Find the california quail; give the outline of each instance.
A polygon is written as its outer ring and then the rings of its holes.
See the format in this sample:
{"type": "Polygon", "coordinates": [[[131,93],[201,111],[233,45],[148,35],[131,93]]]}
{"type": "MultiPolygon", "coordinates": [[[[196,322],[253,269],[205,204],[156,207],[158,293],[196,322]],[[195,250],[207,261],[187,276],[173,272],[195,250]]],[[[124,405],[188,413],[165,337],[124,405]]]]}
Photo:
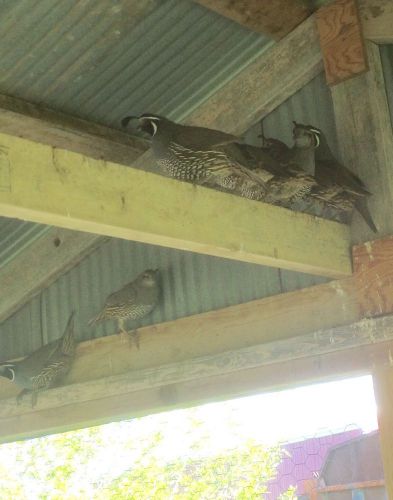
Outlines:
{"type": "MultiPolygon", "coordinates": [[[[293,130],[295,142],[299,136],[310,135],[310,152],[315,155],[315,176],[316,185],[312,190],[311,197],[321,200],[332,210],[341,212],[341,219],[345,222],[350,222],[350,218],[354,208],[356,208],[373,231],[377,233],[377,229],[373,221],[367,205],[367,197],[371,195],[361,180],[346,167],[339,162],[334,156],[328,144],[325,136],[321,130],[313,126],[294,123],[294,128],[293,130]]],[[[303,139],[306,145],[307,139],[303,139]]]]}
{"type": "MultiPolygon", "coordinates": [[[[148,269],[138,275],[134,280],[115,292],[108,296],[104,306],[100,313],[89,321],[89,325],[93,325],[111,319],[116,319],[121,333],[127,334],[124,326],[124,322],[129,319],[136,320],[143,318],[151,312],[157,304],[159,296],[159,269],[153,270],[148,269]]],[[[139,340],[137,334],[137,330],[133,330],[133,334],[136,345],[139,349],[139,340]]]]}
{"type": "Polygon", "coordinates": [[[17,397],[18,404],[26,393],[32,393],[31,403],[33,408],[36,404],[38,392],[58,385],[69,371],[75,356],[76,342],[74,336],[74,313],[72,313],[69,319],[63,336],[57,340],[43,346],[22,360],[14,362],[4,363],[0,364],[0,376],[7,378],[14,382],[23,389],[17,397]]]}
{"type": "Polygon", "coordinates": [[[122,126],[126,127],[133,118],[138,120],[140,129],[150,135],[152,142],[152,150],[158,165],[166,174],[177,179],[199,184],[212,183],[229,190],[234,190],[242,179],[250,180],[264,188],[264,184],[259,177],[254,175],[235,155],[242,156],[238,149],[239,138],[230,134],[208,128],[180,125],[160,116],[148,114],[144,114],[138,117],[129,116],[122,119],[122,126]]]}

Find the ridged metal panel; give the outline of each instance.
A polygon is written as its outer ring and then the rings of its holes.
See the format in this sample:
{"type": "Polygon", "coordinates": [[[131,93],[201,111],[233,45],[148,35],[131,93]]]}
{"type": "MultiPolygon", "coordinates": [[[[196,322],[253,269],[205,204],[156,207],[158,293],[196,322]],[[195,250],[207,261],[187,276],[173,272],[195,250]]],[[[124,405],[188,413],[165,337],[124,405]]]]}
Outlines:
{"type": "MultiPolygon", "coordinates": [[[[157,323],[216,309],[276,294],[284,290],[281,284],[281,272],[277,269],[254,265],[187,252],[116,239],[112,239],[86,258],[77,266],[57,280],[57,281],[1,325],[0,342],[0,360],[23,355],[56,338],[61,334],[68,316],[74,308],[77,312],[77,327],[80,339],[87,339],[111,334],[117,331],[116,323],[111,321],[93,328],[87,326],[88,320],[98,312],[106,296],[120,287],[146,268],[160,268],[162,277],[162,301],[155,311],[139,323],[143,325],[157,323]]],[[[291,273],[285,273],[292,278],[286,280],[285,291],[318,283],[325,279],[291,273]]]]}
{"type": "Polygon", "coordinates": [[[12,95],[81,117],[113,126],[119,126],[119,120],[128,113],[156,112],[179,120],[187,114],[266,49],[271,41],[190,1],[178,0],[121,0],[109,2],[105,0],[60,0],[54,3],[50,0],[3,0],[0,4],[0,92],[12,95]]]}
{"type": "Polygon", "coordinates": [[[11,219],[0,217],[0,267],[6,264],[24,250],[27,246],[47,232],[49,226],[42,225],[11,219]]]}
{"type": "Polygon", "coordinates": [[[305,124],[310,124],[319,128],[324,132],[331,147],[335,152],[337,149],[337,143],[333,104],[329,88],[326,84],[324,73],[321,73],[296,93],[279,106],[263,120],[262,124],[257,124],[249,130],[246,136],[246,140],[256,145],[261,145],[261,139],[257,137],[263,129],[264,137],[274,137],[278,138],[286,143],[290,146],[292,145],[292,135],[293,121],[305,124]]]}
{"type": "Polygon", "coordinates": [[[385,81],[386,92],[389,104],[390,113],[392,125],[393,127],[393,44],[386,45],[380,46],[380,51],[385,81]]]}

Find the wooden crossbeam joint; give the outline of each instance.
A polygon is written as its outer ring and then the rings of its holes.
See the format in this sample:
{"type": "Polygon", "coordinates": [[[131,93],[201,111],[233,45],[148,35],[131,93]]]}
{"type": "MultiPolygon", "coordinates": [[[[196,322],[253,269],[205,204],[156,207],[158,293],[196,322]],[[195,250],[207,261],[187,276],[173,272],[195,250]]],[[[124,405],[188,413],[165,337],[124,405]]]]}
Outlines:
{"type": "Polygon", "coordinates": [[[319,9],[316,14],[316,18],[319,34],[325,69],[326,78],[328,85],[334,85],[348,79],[367,71],[368,67],[359,14],[355,0],[335,0],[334,2],[319,9]]]}

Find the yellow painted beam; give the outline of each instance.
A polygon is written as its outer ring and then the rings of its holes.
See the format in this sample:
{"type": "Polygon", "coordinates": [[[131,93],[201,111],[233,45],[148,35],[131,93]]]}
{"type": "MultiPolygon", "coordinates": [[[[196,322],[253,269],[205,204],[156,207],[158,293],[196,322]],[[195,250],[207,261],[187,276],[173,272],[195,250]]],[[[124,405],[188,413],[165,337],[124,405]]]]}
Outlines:
{"type": "Polygon", "coordinates": [[[140,170],[89,158],[80,154],[55,148],[16,137],[0,134],[0,215],[89,232],[250,262],[339,278],[351,274],[349,229],[343,225],[201,187],[197,187],[140,170]]]}

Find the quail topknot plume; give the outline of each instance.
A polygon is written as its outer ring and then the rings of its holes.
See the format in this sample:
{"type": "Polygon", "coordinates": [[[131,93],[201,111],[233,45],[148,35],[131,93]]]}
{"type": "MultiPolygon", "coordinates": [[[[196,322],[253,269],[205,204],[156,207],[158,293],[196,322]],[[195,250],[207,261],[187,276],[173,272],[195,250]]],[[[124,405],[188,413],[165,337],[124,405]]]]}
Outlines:
{"type": "Polygon", "coordinates": [[[138,120],[140,129],[151,136],[153,154],[159,167],[168,175],[177,179],[188,181],[199,184],[211,183],[233,191],[239,183],[246,180],[264,188],[264,182],[245,165],[241,150],[240,139],[236,136],[208,128],[180,125],[158,115],[144,114],[138,117],[130,116],[124,118],[121,122],[125,128],[131,120],[138,120]]]}
{"type": "MultiPolygon", "coordinates": [[[[127,334],[123,323],[128,319],[133,320],[137,320],[142,318],[149,314],[154,309],[158,302],[160,290],[159,283],[159,269],[154,270],[148,269],[139,274],[134,280],[107,297],[103,308],[98,315],[89,321],[89,325],[93,325],[106,320],[113,319],[117,320],[120,333],[127,334]]],[[[137,334],[137,329],[132,332],[137,347],[139,348],[139,340],[137,334]]]]}
{"type": "Polygon", "coordinates": [[[17,397],[18,404],[26,393],[32,393],[31,403],[33,408],[37,400],[37,393],[42,390],[48,389],[59,384],[70,370],[75,354],[76,342],[74,336],[74,313],[72,313],[68,321],[64,334],[58,339],[43,346],[22,360],[14,362],[8,362],[0,364],[0,376],[7,378],[16,383],[22,390],[17,397]]]}

